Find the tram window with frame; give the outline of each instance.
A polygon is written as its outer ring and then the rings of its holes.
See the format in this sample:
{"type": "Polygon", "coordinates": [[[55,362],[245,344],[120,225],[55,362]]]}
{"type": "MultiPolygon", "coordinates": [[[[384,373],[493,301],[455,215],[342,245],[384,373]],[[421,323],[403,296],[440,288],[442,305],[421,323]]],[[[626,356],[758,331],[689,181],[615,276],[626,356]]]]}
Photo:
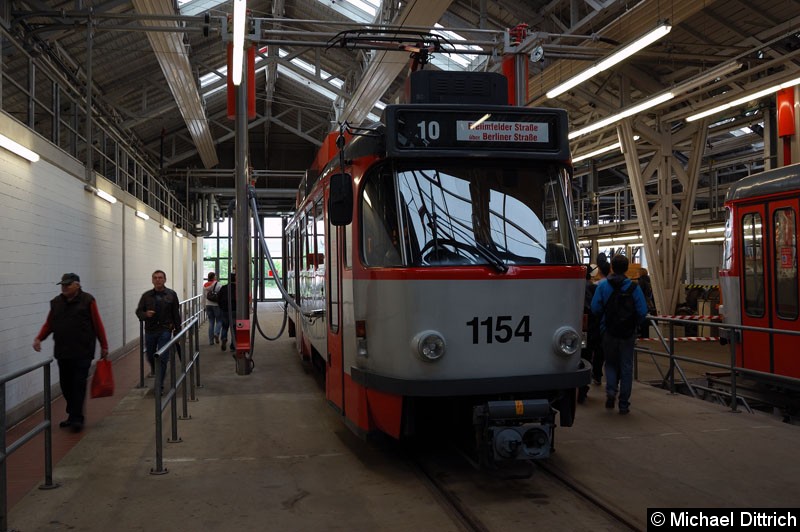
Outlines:
{"type": "Polygon", "coordinates": [[[743,265],[742,278],[744,306],[745,313],[752,317],[763,317],[765,312],[765,289],[763,265],[762,221],[760,213],[748,213],[743,216],[741,234],[743,246],[743,265]]]}
{"type": "Polygon", "coordinates": [[[338,227],[328,223],[328,237],[327,248],[330,255],[328,263],[328,277],[329,281],[328,292],[328,322],[331,332],[336,333],[339,328],[339,307],[340,303],[339,276],[339,262],[336,257],[338,252],[338,227]]]}
{"type": "Polygon", "coordinates": [[[326,250],[323,211],[323,203],[321,198],[315,205],[314,219],[316,242],[315,260],[317,270],[324,270],[326,262],[325,257],[326,250]]]}
{"type": "MultiPolygon", "coordinates": [[[[296,240],[294,226],[286,234],[286,264],[287,268],[286,275],[286,289],[288,294],[295,297],[295,281],[294,279],[296,274],[295,253],[294,248],[296,240]]],[[[278,280],[279,283],[282,280],[278,280]]]]}
{"type": "Polygon", "coordinates": [[[528,162],[506,161],[501,165],[496,161],[404,161],[391,162],[375,167],[366,175],[360,197],[362,259],[367,266],[399,266],[493,265],[502,270],[504,264],[579,264],[579,259],[568,210],[568,192],[563,191],[567,176],[562,167],[533,165],[528,162]]]}
{"type": "Polygon", "coordinates": [[[795,211],[790,208],[776,209],[773,215],[774,253],[775,301],[777,316],[787,320],[794,320],[798,318],[798,281],[797,258],[797,236],[795,211]]]}

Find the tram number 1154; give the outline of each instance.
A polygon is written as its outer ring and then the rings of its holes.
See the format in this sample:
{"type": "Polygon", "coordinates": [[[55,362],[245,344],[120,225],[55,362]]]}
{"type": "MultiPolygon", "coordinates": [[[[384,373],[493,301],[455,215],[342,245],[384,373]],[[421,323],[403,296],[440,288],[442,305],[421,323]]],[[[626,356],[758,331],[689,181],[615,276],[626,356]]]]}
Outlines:
{"type": "Polygon", "coordinates": [[[490,316],[483,320],[476,316],[465,324],[472,328],[472,343],[476,344],[480,343],[480,333],[481,329],[485,329],[485,343],[490,344],[494,341],[501,343],[506,343],[515,338],[522,338],[523,341],[528,343],[532,334],[530,330],[530,317],[526,315],[519,320],[516,327],[511,328],[515,318],[511,316],[500,316],[494,317],[490,316]]]}

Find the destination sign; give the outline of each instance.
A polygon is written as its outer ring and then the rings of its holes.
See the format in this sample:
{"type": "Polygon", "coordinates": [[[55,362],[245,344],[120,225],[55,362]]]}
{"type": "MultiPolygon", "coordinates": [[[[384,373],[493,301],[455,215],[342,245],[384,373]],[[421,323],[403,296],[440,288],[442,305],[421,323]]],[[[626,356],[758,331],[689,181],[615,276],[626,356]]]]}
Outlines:
{"type": "Polygon", "coordinates": [[[563,110],[504,106],[460,106],[456,108],[442,104],[386,106],[385,116],[387,131],[387,149],[390,154],[401,156],[408,152],[433,152],[445,155],[457,155],[449,152],[465,152],[464,156],[490,156],[495,153],[517,152],[526,157],[543,156],[550,158],[568,158],[568,145],[566,137],[566,114],[563,110]]]}
{"type": "Polygon", "coordinates": [[[457,141],[476,142],[511,142],[534,143],[549,143],[549,124],[545,122],[535,123],[486,121],[482,122],[458,120],[456,124],[457,141]]]}

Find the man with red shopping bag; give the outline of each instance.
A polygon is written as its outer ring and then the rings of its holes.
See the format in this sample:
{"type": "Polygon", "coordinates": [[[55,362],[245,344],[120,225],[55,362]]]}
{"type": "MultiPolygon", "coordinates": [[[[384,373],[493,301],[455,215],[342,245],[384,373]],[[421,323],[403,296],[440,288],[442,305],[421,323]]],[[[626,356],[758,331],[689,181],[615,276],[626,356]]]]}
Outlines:
{"type": "Polygon", "coordinates": [[[70,428],[75,432],[81,432],[84,422],[84,406],[88,373],[94,356],[97,339],[100,343],[102,360],[108,357],[108,344],[105,331],[95,299],[91,294],[82,291],[79,276],[74,273],[65,273],[57,284],[61,285],[61,294],[50,301],[50,310],[45,322],[33,343],[34,351],[41,352],[41,342],[52,332],[54,337],[54,356],[58,364],[60,385],[67,404],[66,411],[69,417],[58,425],[63,428],[70,428]]]}

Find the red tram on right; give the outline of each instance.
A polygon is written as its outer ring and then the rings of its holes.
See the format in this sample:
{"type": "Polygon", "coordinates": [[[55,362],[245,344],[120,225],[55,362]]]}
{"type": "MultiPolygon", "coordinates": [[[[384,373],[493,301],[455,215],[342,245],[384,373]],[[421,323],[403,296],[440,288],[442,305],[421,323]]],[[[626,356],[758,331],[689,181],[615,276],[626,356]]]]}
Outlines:
{"type": "MultiPolygon", "coordinates": [[[[724,316],[726,323],[800,332],[800,297],[797,260],[798,234],[797,224],[800,213],[800,164],[795,164],[746,177],[731,185],[727,194],[725,204],[727,215],[723,264],[720,275],[724,316]]],[[[737,366],[747,369],[800,378],[800,336],[744,330],[737,345],[737,366]]]]}

